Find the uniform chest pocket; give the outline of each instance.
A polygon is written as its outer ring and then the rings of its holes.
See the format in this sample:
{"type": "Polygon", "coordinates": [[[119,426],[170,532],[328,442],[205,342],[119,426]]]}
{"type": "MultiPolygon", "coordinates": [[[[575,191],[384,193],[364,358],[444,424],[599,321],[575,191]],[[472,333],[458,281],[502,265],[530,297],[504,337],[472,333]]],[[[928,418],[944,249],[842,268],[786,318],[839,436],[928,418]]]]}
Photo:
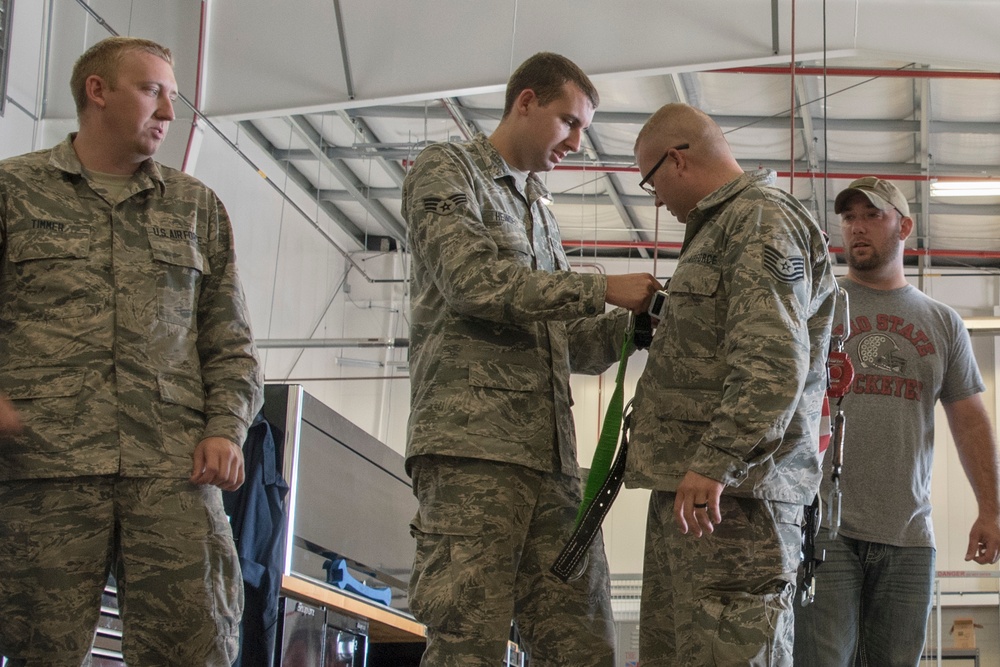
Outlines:
{"type": "Polygon", "coordinates": [[[499,256],[503,258],[512,258],[524,261],[530,261],[531,247],[523,222],[506,212],[490,209],[484,209],[483,218],[487,225],[487,230],[491,238],[497,247],[499,256]]]}
{"type": "Polygon", "coordinates": [[[101,305],[101,290],[87,279],[86,269],[91,252],[91,227],[68,223],[47,221],[51,228],[11,232],[7,240],[9,267],[0,287],[0,319],[51,320],[82,316],[91,313],[101,305]]]}
{"type": "Polygon", "coordinates": [[[667,339],[661,348],[668,356],[705,358],[723,354],[720,348],[724,335],[724,321],[726,301],[721,291],[722,274],[720,268],[701,264],[681,264],[671,279],[667,304],[668,315],[664,324],[664,335],[667,339]]]}
{"type": "Polygon", "coordinates": [[[201,251],[197,237],[194,233],[182,230],[171,230],[171,236],[151,235],[149,237],[156,275],[157,308],[158,318],[162,321],[184,326],[192,330],[196,330],[197,300],[202,277],[211,273],[209,265],[201,251]]]}

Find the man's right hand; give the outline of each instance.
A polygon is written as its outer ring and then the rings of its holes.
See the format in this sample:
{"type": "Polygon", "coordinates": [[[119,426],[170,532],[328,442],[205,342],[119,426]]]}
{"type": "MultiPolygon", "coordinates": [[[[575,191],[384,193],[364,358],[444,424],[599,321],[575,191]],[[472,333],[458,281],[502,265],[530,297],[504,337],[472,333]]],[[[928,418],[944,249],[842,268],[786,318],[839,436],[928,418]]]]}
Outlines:
{"type": "Polygon", "coordinates": [[[8,434],[12,435],[20,432],[23,426],[18,414],[12,404],[7,397],[0,395],[0,435],[4,434],[8,434]]]}
{"type": "Polygon", "coordinates": [[[637,314],[645,312],[648,308],[651,298],[655,291],[662,289],[662,285],[649,273],[635,273],[633,274],[608,275],[605,301],[612,305],[628,309],[637,314]]]}

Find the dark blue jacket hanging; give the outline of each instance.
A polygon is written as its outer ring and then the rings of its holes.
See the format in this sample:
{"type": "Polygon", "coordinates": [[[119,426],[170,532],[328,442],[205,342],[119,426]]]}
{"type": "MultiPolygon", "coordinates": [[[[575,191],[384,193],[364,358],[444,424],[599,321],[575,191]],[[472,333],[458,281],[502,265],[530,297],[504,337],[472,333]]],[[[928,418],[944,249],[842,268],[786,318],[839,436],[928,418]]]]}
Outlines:
{"type": "Polygon", "coordinates": [[[271,426],[259,412],[250,428],[243,448],[246,468],[246,481],[238,491],[223,493],[224,504],[230,520],[242,570],[245,592],[245,605],[241,628],[241,651],[233,667],[271,667],[274,654],[279,595],[284,555],[286,524],[283,502],[289,487],[280,475],[280,463],[271,426]]]}

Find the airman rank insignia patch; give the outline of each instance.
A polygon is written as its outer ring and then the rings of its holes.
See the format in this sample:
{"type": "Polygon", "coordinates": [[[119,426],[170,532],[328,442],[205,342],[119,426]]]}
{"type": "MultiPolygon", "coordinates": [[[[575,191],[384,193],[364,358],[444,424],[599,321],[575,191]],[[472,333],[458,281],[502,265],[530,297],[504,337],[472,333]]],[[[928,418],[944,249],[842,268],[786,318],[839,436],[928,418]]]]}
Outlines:
{"type": "Polygon", "coordinates": [[[422,207],[426,212],[435,213],[439,215],[449,215],[455,212],[462,205],[468,202],[468,196],[462,192],[445,197],[429,196],[424,198],[422,202],[422,207]]]}
{"type": "Polygon", "coordinates": [[[763,253],[763,265],[770,275],[780,282],[791,284],[804,280],[804,259],[800,256],[786,256],[776,249],[765,245],[763,253]]]}

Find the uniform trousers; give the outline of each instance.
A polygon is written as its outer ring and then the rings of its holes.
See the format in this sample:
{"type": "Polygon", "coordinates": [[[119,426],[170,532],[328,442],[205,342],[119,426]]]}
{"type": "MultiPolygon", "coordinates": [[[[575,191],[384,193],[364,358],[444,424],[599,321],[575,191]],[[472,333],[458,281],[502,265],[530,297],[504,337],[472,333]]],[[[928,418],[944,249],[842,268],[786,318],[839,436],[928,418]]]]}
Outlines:
{"type": "Polygon", "coordinates": [[[608,569],[601,536],[591,546],[582,576],[565,584],[548,571],[572,531],[581,496],[579,479],[556,473],[546,473],[511,464],[455,457],[421,456],[414,459],[410,473],[420,508],[410,527],[418,544],[409,589],[409,609],[427,628],[427,647],[420,664],[426,667],[495,667],[501,661],[514,619],[532,667],[612,667],[614,663],[614,638],[608,569]]]}
{"type": "Polygon", "coordinates": [[[801,557],[802,505],[722,495],[720,505],[722,519],[713,532],[699,538],[681,533],[673,518],[674,492],[652,491],[648,512],[640,618],[640,659],[642,667],[675,667],[679,665],[781,667],[792,666],[795,584],[797,570],[801,557]]]}
{"type": "Polygon", "coordinates": [[[0,654],[8,656],[8,667],[79,667],[87,658],[97,626],[103,590],[110,572],[115,574],[123,626],[122,651],[129,667],[228,667],[238,654],[239,626],[244,597],[238,559],[218,487],[195,486],[183,479],[147,479],[100,476],[79,478],[0,482],[0,630],[0,654]]]}

